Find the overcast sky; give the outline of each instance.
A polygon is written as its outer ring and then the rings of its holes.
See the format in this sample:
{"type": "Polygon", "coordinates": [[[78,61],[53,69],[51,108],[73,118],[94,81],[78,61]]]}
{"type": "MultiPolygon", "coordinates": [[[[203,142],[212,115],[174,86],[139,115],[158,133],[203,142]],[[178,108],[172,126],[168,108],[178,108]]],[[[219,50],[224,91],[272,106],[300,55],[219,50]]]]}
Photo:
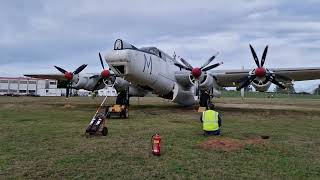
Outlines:
{"type": "MultiPolygon", "coordinates": [[[[104,54],[112,49],[114,41],[119,38],[131,43],[137,47],[148,46],[156,46],[171,55],[175,52],[189,61],[196,66],[200,65],[215,52],[221,52],[217,60],[225,62],[219,69],[255,68],[248,44],[253,44],[260,58],[265,45],[269,44],[269,52],[264,66],[271,68],[284,67],[320,67],[320,1],[314,0],[261,0],[257,1],[245,0],[222,0],[218,1],[210,0],[195,1],[161,0],[156,1],[138,0],[131,1],[111,0],[54,0],[26,0],[22,1],[2,0],[0,4],[0,76],[21,76],[26,73],[57,73],[52,65],[58,65],[68,70],[73,70],[84,62],[89,65],[83,72],[101,72],[98,56],[99,51],[104,54]]],[[[296,89],[300,91],[315,88],[320,81],[310,81],[296,84],[296,89]]]]}

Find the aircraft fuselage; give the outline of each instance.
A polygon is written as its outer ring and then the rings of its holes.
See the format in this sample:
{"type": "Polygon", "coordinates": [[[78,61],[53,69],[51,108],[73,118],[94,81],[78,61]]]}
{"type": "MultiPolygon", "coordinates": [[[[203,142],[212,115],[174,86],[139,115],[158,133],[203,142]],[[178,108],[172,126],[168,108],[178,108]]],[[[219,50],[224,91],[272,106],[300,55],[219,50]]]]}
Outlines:
{"type": "Polygon", "coordinates": [[[173,63],[171,59],[167,59],[161,58],[153,54],[144,51],[128,49],[124,49],[122,50],[115,50],[108,54],[107,53],[106,60],[112,71],[119,75],[124,76],[125,79],[150,91],[160,96],[164,97],[172,92],[176,81],[173,72],[180,70],[173,63]]]}

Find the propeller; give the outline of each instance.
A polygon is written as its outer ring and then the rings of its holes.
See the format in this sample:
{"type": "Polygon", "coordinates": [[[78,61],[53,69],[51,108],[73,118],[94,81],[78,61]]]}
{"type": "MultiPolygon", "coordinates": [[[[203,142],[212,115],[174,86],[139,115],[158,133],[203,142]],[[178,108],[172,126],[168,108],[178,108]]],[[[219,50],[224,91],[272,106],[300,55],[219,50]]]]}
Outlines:
{"type": "Polygon", "coordinates": [[[87,64],[84,64],[80,66],[73,72],[66,71],[66,70],[60,67],[56,66],[54,66],[57,70],[64,74],[65,78],[67,79],[66,96],[68,99],[70,92],[71,87],[72,89],[72,82],[74,75],[76,75],[80,73],[82,71],[87,67],[87,64]]]}
{"type": "Polygon", "coordinates": [[[182,58],[180,58],[180,61],[184,64],[181,64],[178,62],[173,63],[178,67],[186,70],[191,71],[192,76],[196,79],[200,79],[199,78],[202,74],[204,72],[208,71],[221,65],[223,62],[218,63],[208,66],[216,57],[219,54],[217,53],[211,57],[199,68],[200,67],[195,67],[195,68],[184,59],[182,58]]]}
{"type": "Polygon", "coordinates": [[[278,77],[282,79],[290,79],[286,77],[281,75],[277,75],[274,73],[265,68],[264,69],[264,65],[268,50],[268,45],[266,46],[262,55],[261,62],[259,62],[259,60],[255,51],[253,47],[249,44],[250,49],[254,60],[257,66],[257,68],[250,72],[249,76],[240,79],[241,84],[235,89],[239,90],[243,88],[248,86],[251,82],[255,80],[256,78],[261,79],[265,78],[264,82],[270,82],[284,89],[286,88],[283,84],[278,81],[276,77],[278,77]]]}
{"type": "Polygon", "coordinates": [[[184,59],[182,58],[180,58],[180,61],[184,64],[182,64],[178,62],[173,63],[178,67],[185,70],[190,71],[191,74],[195,81],[196,91],[195,93],[200,96],[200,93],[197,91],[200,91],[199,84],[200,86],[199,80],[200,82],[200,78],[204,71],[204,73],[205,73],[210,70],[219,66],[224,63],[222,62],[216,63],[212,65],[208,66],[216,57],[218,54],[217,52],[216,54],[210,57],[200,68],[198,67],[194,67],[184,59]]]}
{"type": "Polygon", "coordinates": [[[99,53],[99,57],[102,68],[103,69],[101,73],[99,74],[101,75],[94,75],[90,77],[90,79],[93,78],[99,78],[98,82],[96,84],[93,89],[94,90],[96,90],[104,80],[109,79],[111,75],[110,71],[107,69],[105,69],[105,68],[102,57],[100,51],[99,53]]]}

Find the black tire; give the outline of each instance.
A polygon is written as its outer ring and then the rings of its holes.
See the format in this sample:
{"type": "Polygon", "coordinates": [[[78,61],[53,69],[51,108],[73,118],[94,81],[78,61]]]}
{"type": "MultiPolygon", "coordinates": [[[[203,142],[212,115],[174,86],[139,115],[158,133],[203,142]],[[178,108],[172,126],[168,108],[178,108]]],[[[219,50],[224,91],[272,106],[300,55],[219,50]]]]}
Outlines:
{"type": "Polygon", "coordinates": [[[120,118],[126,118],[125,115],[124,111],[121,111],[120,114],[120,118]]]}
{"type": "Polygon", "coordinates": [[[123,110],[121,113],[124,119],[128,118],[128,114],[129,115],[127,110],[123,110]]]}
{"type": "Polygon", "coordinates": [[[102,131],[101,132],[103,136],[106,136],[108,133],[108,128],[107,127],[103,127],[102,131]]]}
{"type": "Polygon", "coordinates": [[[110,119],[111,116],[109,112],[106,114],[106,118],[110,119]]]}

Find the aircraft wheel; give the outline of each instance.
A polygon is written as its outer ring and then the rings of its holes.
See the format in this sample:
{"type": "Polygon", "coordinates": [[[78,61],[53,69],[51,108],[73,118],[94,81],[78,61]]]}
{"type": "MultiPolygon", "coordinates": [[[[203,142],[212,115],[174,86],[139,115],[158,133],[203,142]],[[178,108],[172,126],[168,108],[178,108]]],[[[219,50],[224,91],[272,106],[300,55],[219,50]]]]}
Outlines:
{"type": "Polygon", "coordinates": [[[110,119],[111,116],[110,113],[107,113],[106,116],[106,118],[110,119]]]}
{"type": "Polygon", "coordinates": [[[106,136],[108,133],[108,128],[107,127],[103,127],[102,131],[101,132],[103,136],[106,136]]]}

